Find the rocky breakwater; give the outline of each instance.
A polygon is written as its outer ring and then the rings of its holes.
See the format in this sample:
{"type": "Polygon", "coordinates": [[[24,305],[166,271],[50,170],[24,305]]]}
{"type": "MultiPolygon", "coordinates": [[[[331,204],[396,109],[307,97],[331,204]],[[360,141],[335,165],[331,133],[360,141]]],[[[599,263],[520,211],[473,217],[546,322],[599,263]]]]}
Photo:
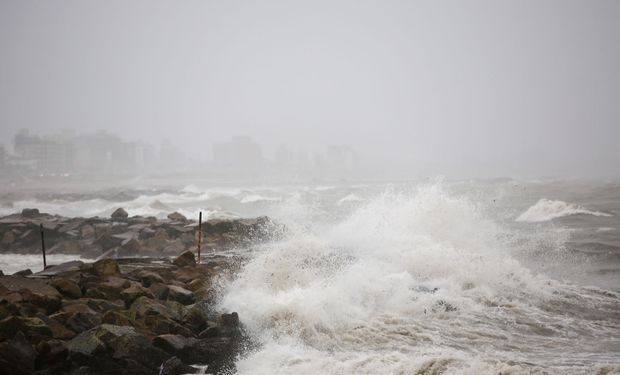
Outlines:
{"type": "Polygon", "coordinates": [[[214,291],[212,286],[217,278],[230,276],[238,265],[232,257],[214,257],[204,264],[197,264],[193,253],[188,251],[173,259],[155,261],[146,259],[103,259],[93,263],[75,261],[49,267],[44,271],[28,276],[0,276],[0,374],[189,374],[198,372],[191,364],[208,364],[207,372],[214,374],[232,370],[235,358],[244,346],[244,333],[236,313],[220,314],[213,310],[214,291]]]}
{"type": "MultiPolygon", "coordinates": [[[[159,220],[154,217],[129,216],[125,210],[119,208],[108,218],[69,218],[41,213],[36,209],[25,209],[20,213],[0,218],[0,252],[22,254],[37,254],[41,252],[40,225],[43,225],[47,250],[47,254],[65,254],[78,255],[85,258],[117,258],[143,256],[148,257],[165,257],[176,256],[184,251],[196,248],[197,223],[176,212],[170,214],[167,219],[159,220]]],[[[282,228],[266,217],[247,219],[207,220],[202,225],[205,250],[245,246],[269,239],[282,232],[282,228]]]]}

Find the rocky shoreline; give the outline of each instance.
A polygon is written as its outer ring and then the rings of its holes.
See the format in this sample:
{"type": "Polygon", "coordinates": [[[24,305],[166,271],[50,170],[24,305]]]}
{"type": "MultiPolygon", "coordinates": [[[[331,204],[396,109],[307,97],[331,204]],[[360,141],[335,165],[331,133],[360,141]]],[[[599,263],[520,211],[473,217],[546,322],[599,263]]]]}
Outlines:
{"type": "MultiPolygon", "coordinates": [[[[249,343],[236,312],[225,313],[214,311],[217,279],[233,276],[240,263],[239,257],[211,255],[203,258],[199,265],[194,254],[197,224],[175,214],[164,220],[136,217],[129,218],[123,210],[117,210],[110,219],[92,218],[64,218],[40,213],[35,210],[25,210],[21,214],[0,218],[0,237],[2,241],[2,251],[20,254],[40,252],[40,225],[42,225],[52,253],[77,254],[100,258],[91,264],[78,260],[51,266],[36,274],[27,269],[10,276],[0,276],[0,374],[183,374],[202,373],[206,364],[206,372],[216,374],[234,370],[234,360],[249,343]],[[191,365],[203,365],[202,371],[191,365]]],[[[208,250],[221,250],[260,242],[280,233],[282,229],[267,218],[208,221],[202,224],[208,250]]]]}

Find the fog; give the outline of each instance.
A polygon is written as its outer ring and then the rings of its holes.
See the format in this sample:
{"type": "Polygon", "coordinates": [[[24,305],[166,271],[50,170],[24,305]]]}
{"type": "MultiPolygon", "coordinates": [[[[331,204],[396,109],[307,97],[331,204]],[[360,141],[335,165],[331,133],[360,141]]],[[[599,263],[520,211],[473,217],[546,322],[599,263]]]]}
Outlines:
{"type": "MultiPolygon", "coordinates": [[[[330,167],[336,158],[343,163],[341,172],[357,178],[406,178],[440,175],[458,178],[511,176],[619,177],[620,171],[620,2],[614,1],[134,1],[0,1],[0,136],[8,157],[14,154],[14,137],[20,129],[28,128],[31,135],[51,136],[66,128],[85,136],[103,129],[129,142],[153,145],[159,159],[151,168],[160,168],[162,142],[188,156],[175,159],[182,167],[191,164],[203,170],[217,164],[216,148],[238,136],[260,148],[257,158],[273,166],[286,165],[294,174],[306,169],[312,176],[320,166],[330,167]]],[[[253,161],[251,154],[238,160],[253,161]]]]}

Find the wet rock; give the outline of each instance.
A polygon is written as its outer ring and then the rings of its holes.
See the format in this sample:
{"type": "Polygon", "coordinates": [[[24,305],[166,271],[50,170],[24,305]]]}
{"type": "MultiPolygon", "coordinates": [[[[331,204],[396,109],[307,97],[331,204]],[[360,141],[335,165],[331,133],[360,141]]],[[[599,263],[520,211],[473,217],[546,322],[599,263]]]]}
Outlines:
{"type": "Polygon", "coordinates": [[[188,250],[181,254],[181,255],[174,259],[173,264],[177,266],[178,267],[192,267],[197,265],[196,260],[194,255],[193,252],[192,252],[188,250]]]}
{"type": "Polygon", "coordinates": [[[173,357],[165,361],[162,365],[161,364],[159,375],[175,375],[192,374],[196,374],[197,372],[196,368],[190,366],[184,363],[177,357],[173,357]]]}
{"type": "Polygon", "coordinates": [[[10,341],[0,342],[0,374],[29,375],[35,372],[35,365],[36,353],[31,344],[26,339],[24,335],[20,332],[14,336],[10,341]]]}
{"type": "Polygon", "coordinates": [[[153,284],[160,283],[165,283],[165,281],[162,276],[161,277],[158,273],[144,270],[140,270],[132,275],[137,278],[141,281],[143,286],[148,288],[149,287],[153,284]]]}
{"type": "Polygon", "coordinates": [[[13,338],[20,331],[26,336],[30,338],[51,337],[52,335],[51,330],[40,318],[16,316],[11,316],[0,321],[0,338],[7,339],[13,338]]]}
{"type": "MultiPolygon", "coordinates": [[[[2,320],[10,316],[15,315],[19,313],[19,306],[14,303],[3,298],[0,298],[0,320],[2,320]]],[[[4,294],[0,292],[0,296],[4,294]]]]}
{"type": "Polygon", "coordinates": [[[106,348],[103,342],[99,338],[93,330],[89,330],[80,334],[66,343],[67,348],[71,359],[83,364],[88,362],[88,359],[94,356],[105,353],[106,348]]]}
{"type": "Polygon", "coordinates": [[[0,277],[0,282],[8,291],[19,293],[19,302],[23,304],[29,304],[38,308],[48,313],[52,313],[58,310],[61,305],[61,294],[54,288],[42,280],[12,276],[0,277]]]}
{"type": "Polygon", "coordinates": [[[77,299],[82,297],[82,292],[78,284],[72,281],[67,279],[58,278],[50,280],[50,285],[57,289],[62,295],[68,298],[73,299],[77,299]]]}
{"type": "Polygon", "coordinates": [[[69,329],[77,333],[83,332],[101,324],[101,316],[85,305],[73,305],[71,310],[51,315],[50,318],[59,322],[69,329]],[[82,307],[79,309],[76,307],[82,307]]]}
{"type": "Polygon", "coordinates": [[[103,259],[98,261],[93,264],[93,270],[95,274],[101,277],[110,276],[120,275],[120,270],[117,261],[112,259],[103,259]]]}
{"type": "Polygon", "coordinates": [[[66,262],[58,265],[53,265],[49,266],[44,270],[36,273],[37,276],[56,276],[65,274],[69,274],[90,269],[93,266],[84,264],[84,262],[78,260],[66,262]]]}
{"type": "Polygon", "coordinates": [[[171,354],[176,355],[181,355],[185,356],[185,352],[191,349],[192,346],[196,344],[197,340],[196,339],[179,335],[167,334],[155,337],[153,341],[153,345],[171,354]]]}
{"type": "Polygon", "coordinates": [[[136,321],[129,316],[127,311],[107,311],[102,317],[102,322],[108,324],[120,326],[136,326],[136,321]]]}
{"type": "Polygon", "coordinates": [[[150,285],[148,289],[152,293],[154,297],[160,300],[164,300],[167,299],[169,291],[168,286],[162,283],[155,283],[151,285],[150,285]]]}
{"type": "Polygon", "coordinates": [[[128,213],[122,208],[118,208],[111,214],[111,218],[114,220],[122,221],[127,219],[128,217],[128,213]]]}
{"type": "Polygon", "coordinates": [[[63,362],[68,357],[68,350],[64,342],[56,339],[53,339],[39,342],[36,346],[37,357],[36,360],[35,365],[37,369],[53,367],[63,362]]]}
{"type": "Polygon", "coordinates": [[[18,271],[13,274],[13,276],[28,276],[33,274],[33,273],[30,269],[26,269],[24,270],[18,271]]]}
{"type": "Polygon", "coordinates": [[[173,212],[167,216],[167,218],[173,221],[182,222],[186,222],[187,220],[187,218],[183,215],[177,212],[173,212]]]}
{"type": "Polygon", "coordinates": [[[40,213],[38,209],[36,208],[24,208],[21,213],[21,217],[24,218],[34,218],[40,215],[40,213]]]}
{"type": "Polygon", "coordinates": [[[168,288],[169,292],[168,293],[168,299],[174,301],[178,302],[184,305],[189,305],[194,303],[196,299],[193,292],[178,286],[173,285],[169,285],[168,288]]]}
{"type": "Polygon", "coordinates": [[[218,325],[229,328],[237,328],[239,325],[239,317],[237,312],[233,312],[229,314],[223,314],[219,317],[218,321],[218,325]]]}
{"type": "Polygon", "coordinates": [[[121,292],[121,297],[128,307],[137,299],[141,297],[154,298],[153,294],[147,289],[137,284],[133,284],[121,292]]]}

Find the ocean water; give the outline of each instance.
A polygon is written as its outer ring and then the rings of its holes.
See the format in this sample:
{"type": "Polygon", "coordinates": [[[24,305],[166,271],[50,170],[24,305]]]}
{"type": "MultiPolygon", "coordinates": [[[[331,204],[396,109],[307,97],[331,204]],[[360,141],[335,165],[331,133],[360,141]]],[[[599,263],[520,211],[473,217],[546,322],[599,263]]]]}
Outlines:
{"type": "MultiPolygon", "coordinates": [[[[519,181],[506,179],[490,181],[440,181],[316,185],[213,186],[203,182],[174,187],[127,190],[121,200],[103,191],[68,195],[59,194],[12,194],[11,206],[0,208],[0,215],[35,206],[45,212],[70,216],[106,216],[117,207],[125,207],[131,215],[151,215],[162,217],[175,210],[193,218],[202,210],[209,218],[267,215],[287,225],[288,234],[280,240],[244,250],[245,264],[233,281],[222,281],[218,309],[236,312],[259,345],[237,361],[238,374],[620,374],[620,184],[608,182],[558,181],[519,181]]],[[[7,259],[0,256],[0,269],[7,269],[7,259]]]]}

